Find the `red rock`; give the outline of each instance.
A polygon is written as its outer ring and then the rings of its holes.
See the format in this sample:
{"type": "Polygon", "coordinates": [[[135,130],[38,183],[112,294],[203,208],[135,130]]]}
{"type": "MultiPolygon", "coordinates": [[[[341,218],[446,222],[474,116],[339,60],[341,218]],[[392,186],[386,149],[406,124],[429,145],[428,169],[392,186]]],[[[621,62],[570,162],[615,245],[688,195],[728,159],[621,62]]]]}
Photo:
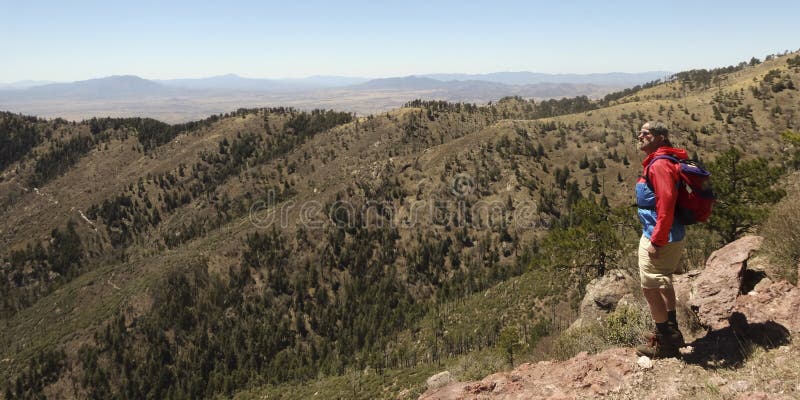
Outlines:
{"type": "Polygon", "coordinates": [[[699,320],[701,324],[715,330],[721,329],[728,326],[728,320],[733,310],[735,301],[741,290],[741,280],[746,266],[746,262],[752,253],[759,248],[763,240],[761,236],[746,236],[731,243],[713,253],[706,262],[705,268],[694,281],[689,299],[690,306],[695,309],[699,320]]]}
{"type": "Polygon", "coordinates": [[[429,390],[419,398],[424,400],[471,399],[487,398],[502,399],[571,399],[603,396],[619,391],[632,382],[632,377],[637,369],[637,358],[633,349],[627,348],[614,348],[592,356],[583,352],[569,360],[558,362],[542,362],[535,364],[523,364],[510,372],[493,374],[477,382],[451,384],[435,390],[429,390]]]}
{"type": "Polygon", "coordinates": [[[794,333],[800,333],[800,288],[785,281],[773,283],[764,290],[741,296],[736,299],[733,310],[742,314],[746,317],[748,324],[763,323],[770,321],[777,323],[794,333]]]}

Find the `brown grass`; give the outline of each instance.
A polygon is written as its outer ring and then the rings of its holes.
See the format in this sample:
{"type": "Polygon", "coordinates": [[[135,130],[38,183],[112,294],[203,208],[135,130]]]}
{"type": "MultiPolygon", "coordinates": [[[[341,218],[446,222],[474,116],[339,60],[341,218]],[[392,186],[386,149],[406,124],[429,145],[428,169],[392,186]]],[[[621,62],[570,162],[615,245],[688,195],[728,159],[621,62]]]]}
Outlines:
{"type": "MultiPolygon", "coordinates": [[[[800,190],[794,189],[783,200],[776,205],[767,220],[762,227],[761,232],[765,239],[762,249],[770,261],[769,268],[766,272],[770,275],[779,279],[784,279],[795,284],[798,284],[798,266],[800,266],[800,225],[800,190]]],[[[799,174],[795,172],[789,180],[796,182],[799,174]]]]}

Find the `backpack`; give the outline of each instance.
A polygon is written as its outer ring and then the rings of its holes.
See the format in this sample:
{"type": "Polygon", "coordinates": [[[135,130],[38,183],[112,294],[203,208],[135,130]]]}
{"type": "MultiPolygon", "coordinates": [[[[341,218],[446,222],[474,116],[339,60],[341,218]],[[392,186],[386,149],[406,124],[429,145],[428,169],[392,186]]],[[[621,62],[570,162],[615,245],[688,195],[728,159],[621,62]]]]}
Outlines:
{"type": "Polygon", "coordinates": [[[654,158],[647,166],[644,178],[651,187],[648,177],[649,169],[653,162],[659,159],[667,159],[680,165],[678,196],[675,211],[675,219],[686,226],[702,222],[707,222],[711,214],[716,198],[712,188],[710,179],[711,173],[702,167],[697,161],[681,159],[667,155],[662,155],[654,158]]]}

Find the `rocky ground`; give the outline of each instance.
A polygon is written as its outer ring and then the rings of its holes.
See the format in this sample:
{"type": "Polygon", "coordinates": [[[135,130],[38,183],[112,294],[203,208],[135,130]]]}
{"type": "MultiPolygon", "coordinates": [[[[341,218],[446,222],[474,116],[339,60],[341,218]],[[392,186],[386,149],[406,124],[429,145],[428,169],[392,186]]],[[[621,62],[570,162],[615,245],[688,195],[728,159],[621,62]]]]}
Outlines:
{"type": "MultiPolygon", "coordinates": [[[[675,358],[654,360],[637,356],[633,348],[615,348],[591,355],[584,352],[566,361],[548,361],[521,364],[512,371],[496,373],[474,382],[453,382],[446,371],[428,379],[429,389],[419,399],[587,399],[591,398],[634,399],[800,399],[800,343],[791,341],[792,336],[800,333],[800,288],[785,281],[774,282],[755,266],[751,256],[763,240],[756,236],[749,236],[732,243],[712,254],[704,269],[679,276],[676,280],[676,290],[681,296],[679,303],[696,316],[697,321],[706,329],[699,334],[687,336],[688,346],[682,349],[682,359],[675,358]]],[[[611,310],[629,295],[620,290],[624,276],[610,274],[589,287],[582,308],[582,321],[577,321],[576,325],[584,324],[601,316],[603,310],[611,310]]]]}

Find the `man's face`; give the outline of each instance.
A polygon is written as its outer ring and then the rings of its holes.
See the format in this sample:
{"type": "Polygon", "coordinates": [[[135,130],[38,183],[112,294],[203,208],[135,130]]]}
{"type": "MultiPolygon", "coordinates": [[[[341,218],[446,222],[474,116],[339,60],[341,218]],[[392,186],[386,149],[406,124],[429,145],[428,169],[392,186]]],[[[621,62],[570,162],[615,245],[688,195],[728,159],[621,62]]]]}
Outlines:
{"type": "Polygon", "coordinates": [[[645,124],[640,130],[638,135],[639,149],[648,154],[653,152],[659,148],[663,143],[664,138],[662,136],[654,135],[651,132],[647,124],[645,124]]]}

